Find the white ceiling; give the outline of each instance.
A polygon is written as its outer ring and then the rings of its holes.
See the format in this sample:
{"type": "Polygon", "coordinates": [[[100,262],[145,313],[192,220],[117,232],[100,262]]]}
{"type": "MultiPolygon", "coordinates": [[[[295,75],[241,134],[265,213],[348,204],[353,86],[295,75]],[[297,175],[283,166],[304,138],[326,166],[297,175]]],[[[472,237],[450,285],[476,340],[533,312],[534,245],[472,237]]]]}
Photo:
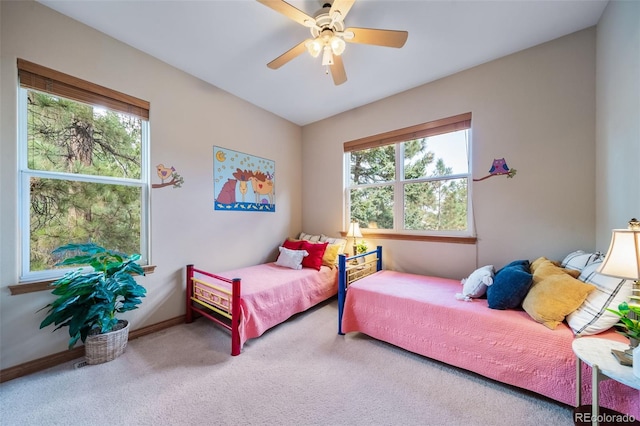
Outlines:
{"type": "MultiPolygon", "coordinates": [[[[348,43],[343,58],[348,81],[335,87],[330,75],[326,75],[320,57],[314,59],[306,52],[277,70],[268,69],[266,64],[310,35],[308,29],[254,0],[201,0],[197,1],[163,0],[38,0],[43,4],[275,114],[299,125],[305,125],[366,104],[512,53],[597,24],[607,0],[501,0],[441,1],[419,0],[407,1],[357,0],[345,19],[346,26],[403,30],[409,33],[405,46],[400,49],[348,43]]],[[[311,16],[323,5],[321,0],[288,2],[311,16]]]]}

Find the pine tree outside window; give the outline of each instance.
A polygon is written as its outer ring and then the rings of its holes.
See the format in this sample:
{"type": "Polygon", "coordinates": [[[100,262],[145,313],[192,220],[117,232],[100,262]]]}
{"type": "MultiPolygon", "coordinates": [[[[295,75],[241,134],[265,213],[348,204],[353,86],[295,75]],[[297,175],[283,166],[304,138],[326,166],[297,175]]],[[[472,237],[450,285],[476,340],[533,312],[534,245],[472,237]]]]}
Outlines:
{"type": "Polygon", "coordinates": [[[454,236],[473,237],[470,190],[472,181],[470,163],[470,138],[471,114],[468,113],[361,139],[344,143],[345,157],[347,216],[345,222],[357,221],[361,229],[381,235],[388,234],[454,236]]]}
{"type": "Polygon", "coordinates": [[[59,260],[51,255],[52,250],[64,244],[93,242],[104,247],[126,253],[138,253],[142,254],[141,265],[149,264],[149,235],[148,231],[149,201],[149,103],[29,62],[18,59],[19,83],[19,176],[21,263],[21,282],[44,280],[59,276],[63,273],[54,266],[59,260]]]}

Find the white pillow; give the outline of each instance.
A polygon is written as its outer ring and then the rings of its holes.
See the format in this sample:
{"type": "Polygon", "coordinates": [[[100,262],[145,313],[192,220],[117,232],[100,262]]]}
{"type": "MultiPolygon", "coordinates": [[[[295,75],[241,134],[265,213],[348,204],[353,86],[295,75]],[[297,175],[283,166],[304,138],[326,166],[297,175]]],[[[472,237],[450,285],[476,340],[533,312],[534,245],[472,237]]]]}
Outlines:
{"type": "Polygon", "coordinates": [[[578,280],[595,285],[596,289],[589,294],[586,299],[580,307],[565,318],[567,322],[576,335],[582,336],[596,334],[607,330],[618,322],[619,317],[614,314],[607,311],[607,308],[617,309],[619,304],[624,301],[628,301],[632,293],[633,281],[604,275],[597,272],[597,269],[602,265],[602,260],[587,265],[583,270],[578,280]]]}
{"type": "Polygon", "coordinates": [[[582,250],[576,250],[565,257],[561,263],[561,267],[565,268],[565,269],[581,271],[587,266],[597,261],[602,261],[604,257],[600,252],[591,253],[587,253],[582,250]]]}
{"type": "Polygon", "coordinates": [[[279,249],[280,253],[276,262],[275,263],[276,265],[298,270],[302,269],[301,263],[304,257],[306,257],[309,253],[305,250],[292,250],[281,246],[279,249]]]}
{"type": "Polygon", "coordinates": [[[461,284],[463,285],[463,292],[455,295],[457,299],[470,301],[471,298],[478,298],[482,296],[486,293],[487,287],[493,283],[493,278],[495,273],[493,265],[487,265],[477,269],[467,278],[461,280],[461,284]]]}

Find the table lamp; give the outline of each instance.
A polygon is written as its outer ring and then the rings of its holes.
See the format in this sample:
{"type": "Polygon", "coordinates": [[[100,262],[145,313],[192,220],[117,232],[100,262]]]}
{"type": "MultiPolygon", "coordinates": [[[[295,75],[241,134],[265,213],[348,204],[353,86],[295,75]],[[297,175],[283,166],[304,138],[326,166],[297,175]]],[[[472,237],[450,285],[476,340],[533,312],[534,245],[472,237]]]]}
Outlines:
{"type": "Polygon", "coordinates": [[[359,223],[357,222],[351,222],[348,230],[347,237],[353,237],[354,241],[353,242],[353,255],[355,256],[357,253],[357,238],[362,238],[363,236],[360,230],[359,223]]]}
{"type": "MultiPolygon", "coordinates": [[[[634,218],[629,223],[628,229],[613,229],[610,246],[606,256],[598,272],[602,274],[635,281],[628,305],[633,306],[640,307],[640,222],[634,218]]],[[[629,350],[624,352],[628,353],[639,343],[630,340],[630,346],[629,350]]],[[[631,319],[637,319],[636,313],[631,312],[627,315],[631,319]]]]}

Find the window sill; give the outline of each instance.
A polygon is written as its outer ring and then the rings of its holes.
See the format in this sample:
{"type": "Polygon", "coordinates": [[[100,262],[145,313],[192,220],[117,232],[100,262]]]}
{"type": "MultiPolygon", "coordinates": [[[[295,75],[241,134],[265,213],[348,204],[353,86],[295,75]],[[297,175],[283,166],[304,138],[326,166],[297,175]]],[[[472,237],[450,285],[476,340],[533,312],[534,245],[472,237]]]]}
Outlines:
{"type": "MultiPolygon", "coordinates": [[[[409,234],[387,233],[370,233],[363,230],[363,238],[380,239],[403,240],[408,241],[437,242],[459,244],[476,244],[478,237],[443,236],[437,236],[417,235],[409,234]]],[[[342,232],[341,235],[346,236],[346,232],[342,232]]]]}
{"type": "MultiPolygon", "coordinates": [[[[22,283],[15,285],[8,286],[11,295],[17,295],[49,290],[51,289],[50,284],[56,281],[58,279],[50,279],[52,280],[47,280],[31,282],[27,283],[22,283]]],[[[157,266],[153,265],[142,266],[146,274],[152,274],[157,266]]]]}

